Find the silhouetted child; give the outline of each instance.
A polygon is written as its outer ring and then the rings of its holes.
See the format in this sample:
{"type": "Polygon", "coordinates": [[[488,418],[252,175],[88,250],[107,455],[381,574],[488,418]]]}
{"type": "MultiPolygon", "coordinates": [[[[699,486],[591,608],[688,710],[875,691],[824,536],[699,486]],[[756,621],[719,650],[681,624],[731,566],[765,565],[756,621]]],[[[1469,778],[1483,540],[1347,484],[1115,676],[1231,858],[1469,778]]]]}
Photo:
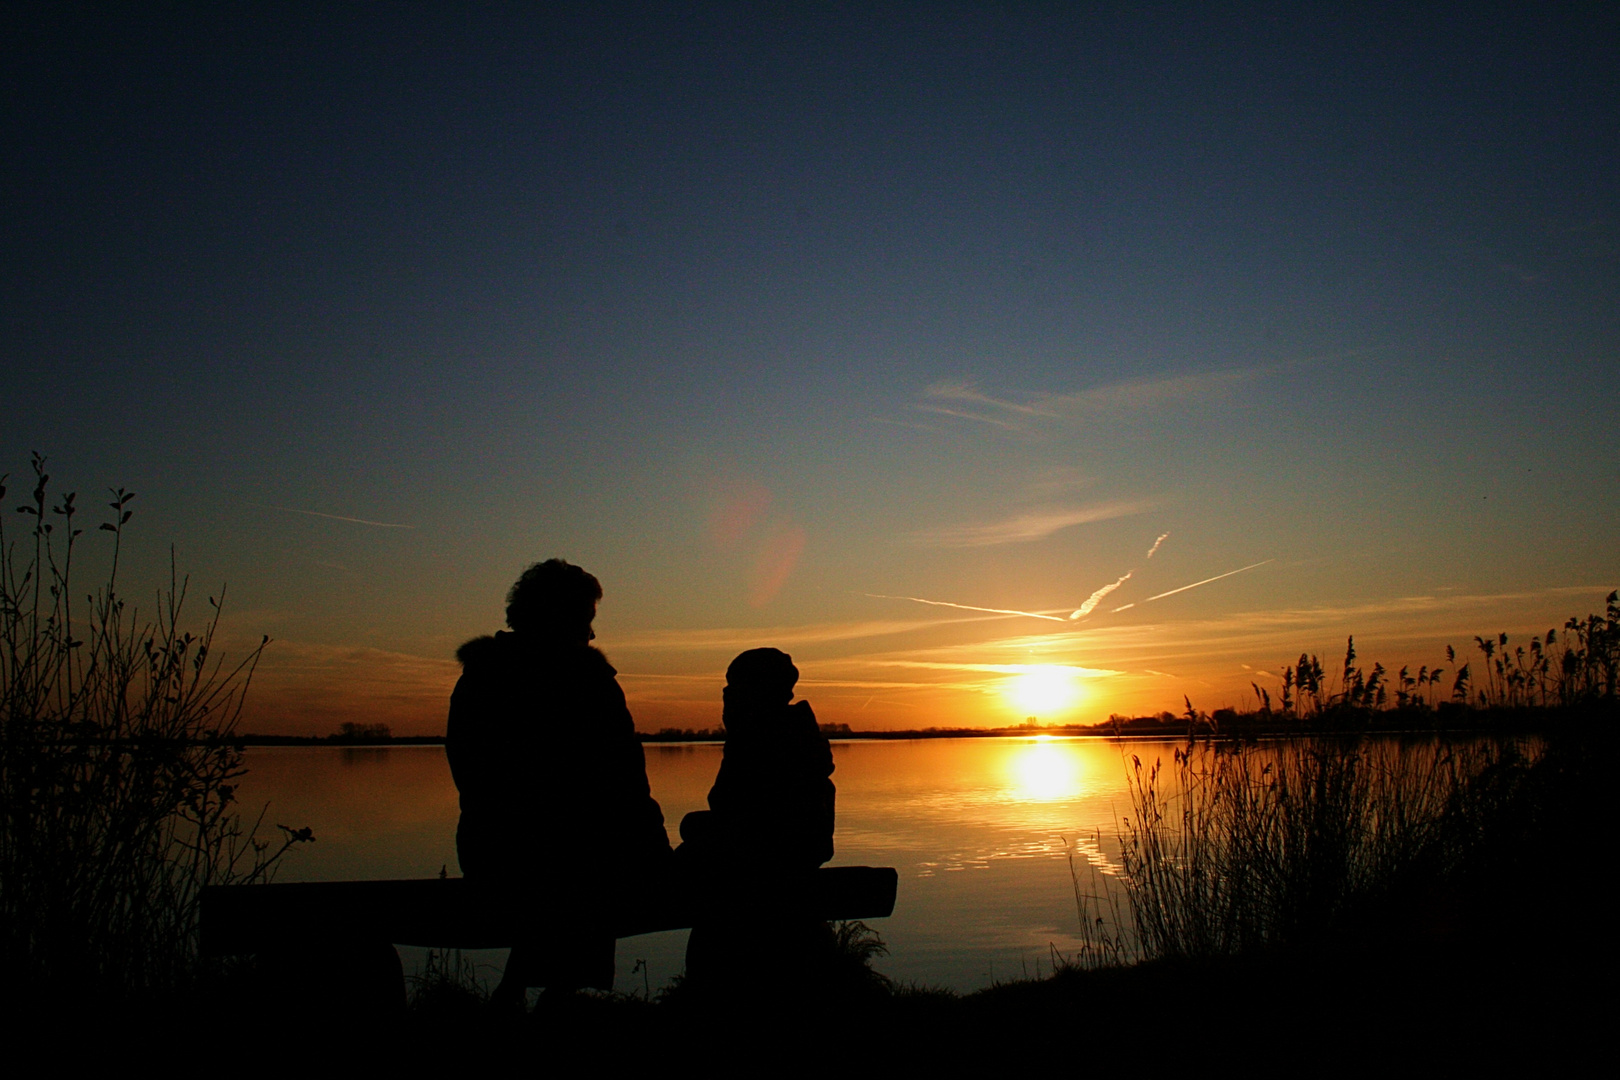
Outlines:
{"type": "Polygon", "coordinates": [[[685,857],[746,867],[754,872],[774,873],[814,869],[832,857],[836,791],[830,776],[834,768],[828,739],[822,734],[808,702],[790,703],[799,673],[786,653],[763,647],[742,653],[729,666],[722,710],[726,736],[722,764],[708,798],[710,810],[688,814],[681,824],[681,835],[693,849],[685,857]]]}
{"type": "Polygon", "coordinates": [[[807,906],[812,872],[832,857],[835,808],[832,750],[807,701],[791,702],[799,673],[788,655],[770,647],[743,652],[728,667],[723,709],[726,739],[722,764],[708,798],[710,810],[691,813],[682,820],[680,858],[697,883],[704,907],[721,921],[701,920],[692,932],[687,953],[687,978],[696,983],[735,985],[748,976],[748,953],[769,954],[775,971],[809,959],[825,943],[826,927],[807,906]]]}

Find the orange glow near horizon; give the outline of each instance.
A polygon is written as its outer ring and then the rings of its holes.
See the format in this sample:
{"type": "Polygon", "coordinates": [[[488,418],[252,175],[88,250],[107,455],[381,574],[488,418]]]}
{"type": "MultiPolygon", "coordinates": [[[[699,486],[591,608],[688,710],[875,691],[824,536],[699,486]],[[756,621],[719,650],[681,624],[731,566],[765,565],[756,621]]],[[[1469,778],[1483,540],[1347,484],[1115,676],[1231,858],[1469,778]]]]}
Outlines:
{"type": "MultiPolygon", "coordinates": [[[[1521,643],[1575,612],[1601,608],[1605,591],[1570,587],[1535,596],[1421,598],[1352,610],[1242,612],[1220,620],[1189,622],[1166,618],[1152,624],[1032,633],[996,620],[818,623],[799,625],[648,630],[607,624],[598,640],[617,669],[635,723],[642,730],[718,727],[725,665],[741,649],[771,643],[793,654],[801,673],[798,691],[824,723],[847,723],[856,731],[1019,726],[1032,716],[1042,725],[1105,723],[1111,712],[1130,717],[1184,709],[1184,696],[1199,710],[1254,707],[1254,684],[1279,698],[1282,667],[1307,650],[1335,660],[1352,632],[1362,665],[1381,662],[1387,670],[1446,664],[1445,646],[1472,641],[1469,628],[1492,627],[1521,643]]],[[[237,729],[245,733],[325,736],[346,722],[387,723],[396,735],[441,735],[460,666],[443,644],[419,652],[277,639],[264,651],[237,729]]],[[[218,654],[241,657],[257,640],[221,636],[218,654]]]]}

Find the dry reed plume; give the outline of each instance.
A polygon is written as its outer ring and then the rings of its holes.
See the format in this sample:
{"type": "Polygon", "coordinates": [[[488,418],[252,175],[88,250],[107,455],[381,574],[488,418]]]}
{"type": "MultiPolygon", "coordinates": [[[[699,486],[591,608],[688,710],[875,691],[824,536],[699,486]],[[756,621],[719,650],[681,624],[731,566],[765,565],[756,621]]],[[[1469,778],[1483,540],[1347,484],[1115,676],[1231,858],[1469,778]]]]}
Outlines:
{"type": "Polygon", "coordinates": [[[1534,743],[1321,737],[1260,744],[1191,739],[1174,753],[1170,768],[1131,757],[1132,814],[1120,826],[1126,882],[1133,923],[1142,954],[1149,957],[1213,957],[1302,944],[1332,933],[1357,911],[1392,896],[1411,875],[1443,876],[1459,865],[1536,750],[1534,743]]]}

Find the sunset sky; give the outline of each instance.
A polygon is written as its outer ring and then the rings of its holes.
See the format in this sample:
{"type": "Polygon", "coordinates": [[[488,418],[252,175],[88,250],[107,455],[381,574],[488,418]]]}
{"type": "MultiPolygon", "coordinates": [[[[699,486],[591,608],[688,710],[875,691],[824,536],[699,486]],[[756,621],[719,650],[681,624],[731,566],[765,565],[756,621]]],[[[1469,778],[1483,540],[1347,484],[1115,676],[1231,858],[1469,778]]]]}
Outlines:
{"type": "Polygon", "coordinates": [[[596,573],[607,590],[596,628],[643,728],[717,724],[724,666],[740,649],[771,644],[793,653],[819,717],[861,728],[985,725],[1242,704],[1305,649],[1338,660],[1350,633],[1366,662],[1434,664],[1481,633],[1530,634],[1599,608],[1620,570],[1620,15],[1603,5],[1466,5],[1385,16],[1285,3],[1189,17],[1186,5],[601,6],[486,5],[442,15],[429,6],[340,6],[333,15],[10,13],[0,43],[0,395],[10,537],[31,449],[50,456],[53,480],[98,508],[109,484],[137,491],[126,586],[147,607],[172,543],[199,601],[229,583],[224,635],[238,653],[269,633],[244,728],[325,734],[346,719],[389,722],[397,733],[441,732],[459,642],[501,627],[504,590],[528,561],[560,555],[596,573]]]}

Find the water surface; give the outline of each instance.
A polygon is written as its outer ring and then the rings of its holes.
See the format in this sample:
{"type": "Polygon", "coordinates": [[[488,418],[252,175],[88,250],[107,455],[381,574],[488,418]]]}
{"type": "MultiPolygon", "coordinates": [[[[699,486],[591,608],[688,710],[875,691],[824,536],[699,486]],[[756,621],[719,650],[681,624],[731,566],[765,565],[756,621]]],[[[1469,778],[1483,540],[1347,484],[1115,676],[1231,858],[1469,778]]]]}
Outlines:
{"type": "MultiPolygon", "coordinates": [[[[894,865],[901,875],[895,915],[873,922],[891,950],[877,967],[897,980],[968,990],[1049,969],[1052,951],[1074,953],[1080,944],[1070,853],[1087,887],[1106,882],[1117,869],[1116,822],[1129,808],[1124,766],[1129,754],[1169,759],[1171,743],[1120,743],[1099,739],[1031,737],[834,742],[837,817],[834,865],[894,865]]],[[[268,804],[264,825],[312,826],[318,840],[289,854],[278,881],[427,877],[458,872],[454,843],[458,801],[442,747],[338,748],[250,748],[240,797],[247,808],[268,804]]],[[[702,807],[722,757],[719,744],[649,744],[646,748],[649,779],[674,843],[680,816],[702,807]]],[[[627,991],[658,987],[681,969],[685,930],[620,940],[617,988],[627,991]]],[[[493,973],[505,955],[494,951],[479,959],[493,973]]]]}

